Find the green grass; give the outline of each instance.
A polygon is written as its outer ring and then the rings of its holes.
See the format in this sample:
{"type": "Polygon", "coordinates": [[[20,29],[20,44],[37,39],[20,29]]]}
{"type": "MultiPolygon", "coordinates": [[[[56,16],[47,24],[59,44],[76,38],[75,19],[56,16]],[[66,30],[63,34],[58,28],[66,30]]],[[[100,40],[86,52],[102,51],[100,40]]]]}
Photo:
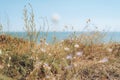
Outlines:
{"type": "Polygon", "coordinates": [[[4,75],[0,74],[0,80],[15,80],[11,78],[4,75]]]}

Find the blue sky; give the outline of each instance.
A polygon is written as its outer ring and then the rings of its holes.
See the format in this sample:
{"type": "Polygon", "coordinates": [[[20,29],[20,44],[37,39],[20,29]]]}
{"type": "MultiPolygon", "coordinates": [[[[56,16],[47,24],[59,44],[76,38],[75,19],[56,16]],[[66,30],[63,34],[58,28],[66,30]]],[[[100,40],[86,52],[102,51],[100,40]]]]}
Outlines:
{"type": "Polygon", "coordinates": [[[39,28],[40,23],[42,26],[43,22],[39,19],[42,19],[39,17],[47,17],[50,27],[50,31],[56,30],[57,31],[63,31],[64,27],[64,26],[68,26],[69,30],[71,30],[71,26],[75,27],[74,28],[74,30],[79,31],[83,30],[83,29],[86,24],[86,20],[90,18],[91,19],[91,23],[90,24],[89,29],[94,29],[94,26],[91,25],[93,25],[97,26],[99,31],[103,30],[110,31],[120,31],[120,0],[0,0],[0,21],[4,26],[4,31],[6,31],[8,30],[7,23],[7,18],[9,18],[10,25],[9,30],[10,31],[23,31],[24,24],[23,19],[23,12],[24,6],[28,4],[30,2],[34,10],[37,27],[38,30],[39,28]]]}

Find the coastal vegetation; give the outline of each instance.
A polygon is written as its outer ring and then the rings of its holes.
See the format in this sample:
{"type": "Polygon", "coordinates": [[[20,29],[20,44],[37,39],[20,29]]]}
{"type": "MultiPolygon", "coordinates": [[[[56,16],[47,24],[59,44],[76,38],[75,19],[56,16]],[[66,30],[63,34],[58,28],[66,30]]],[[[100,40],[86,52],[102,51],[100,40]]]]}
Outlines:
{"type": "MultiPolygon", "coordinates": [[[[47,31],[45,36],[41,38],[40,42],[38,43],[37,41],[39,34],[40,31],[37,31],[36,29],[33,10],[30,4],[29,5],[31,9],[30,16],[28,16],[28,12],[25,6],[24,13],[25,31],[26,31],[28,39],[25,39],[11,36],[11,35],[1,33],[0,36],[0,80],[119,80],[120,78],[120,43],[114,42],[102,43],[102,39],[104,35],[97,31],[91,32],[89,34],[85,33],[76,36],[74,31],[70,36],[69,38],[61,41],[50,44],[46,42],[47,33],[47,31]]],[[[0,24],[0,30],[2,30],[2,24],[0,24]]]]}

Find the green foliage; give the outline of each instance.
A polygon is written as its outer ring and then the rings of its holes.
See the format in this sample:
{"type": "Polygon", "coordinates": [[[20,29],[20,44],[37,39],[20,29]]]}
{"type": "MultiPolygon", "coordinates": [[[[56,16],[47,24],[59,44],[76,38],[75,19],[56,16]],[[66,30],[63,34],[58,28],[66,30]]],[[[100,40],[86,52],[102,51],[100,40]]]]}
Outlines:
{"type": "Polygon", "coordinates": [[[4,75],[0,74],[0,80],[13,80],[13,79],[4,75]]]}
{"type": "Polygon", "coordinates": [[[6,65],[3,70],[4,74],[15,79],[25,79],[26,76],[30,74],[30,72],[33,70],[34,66],[33,68],[34,60],[30,59],[28,55],[17,55],[13,54],[15,55],[9,55],[9,57],[6,57],[5,62],[6,65]]]}

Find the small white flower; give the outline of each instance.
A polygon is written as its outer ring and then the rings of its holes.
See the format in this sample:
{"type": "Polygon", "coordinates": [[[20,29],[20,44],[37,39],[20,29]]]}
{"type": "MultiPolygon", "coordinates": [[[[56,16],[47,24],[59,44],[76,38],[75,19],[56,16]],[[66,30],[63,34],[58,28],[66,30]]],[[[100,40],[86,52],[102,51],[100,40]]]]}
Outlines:
{"type": "Polygon", "coordinates": [[[6,65],[9,67],[10,67],[10,64],[6,65]]]}
{"type": "Polygon", "coordinates": [[[41,51],[45,53],[47,51],[43,48],[41,48],[41,51]]]}
{"type": "Polygon", "coordinates": [[[72,60],[70,59],[72,59],[72,55],[67,55],[66,59],[72,60]]]}
{"type": "Polygon", "coordinates": [[[2,54],[2,50],[0,48],[0,56],[2,54]]]}
{"type": "Polygon", "coordinates": [[[108,62],[108,58],[103,58],[103,59],[99,61],[99,63],[103,63],[108,62]]]}
{"type": "Polygon", "coordinates": [[[67,47],[64,48],[65,51],[69,51],[70,49],[67,47]]]}
{"type": "Polygon", "coordinates": [[[9,60],[11,60],[11,57],[9,57],[9,60]]]}
{"type": "Polygon", "coordinates": [[[109,51],[107,52],[111,52],[114,51],[110,48],[106,49],[109,51]]]}
{"type": "Polygon", "coordinates": [[[79,45],[77,44],[74,45],[75,48],[79,48],[79,45]]]}
{"type": "Polygon", "coordinates": [[[82,56],[83,52],[81,50],[80,52],[76,52],[77,57],[78,56],[82,56]]]}

